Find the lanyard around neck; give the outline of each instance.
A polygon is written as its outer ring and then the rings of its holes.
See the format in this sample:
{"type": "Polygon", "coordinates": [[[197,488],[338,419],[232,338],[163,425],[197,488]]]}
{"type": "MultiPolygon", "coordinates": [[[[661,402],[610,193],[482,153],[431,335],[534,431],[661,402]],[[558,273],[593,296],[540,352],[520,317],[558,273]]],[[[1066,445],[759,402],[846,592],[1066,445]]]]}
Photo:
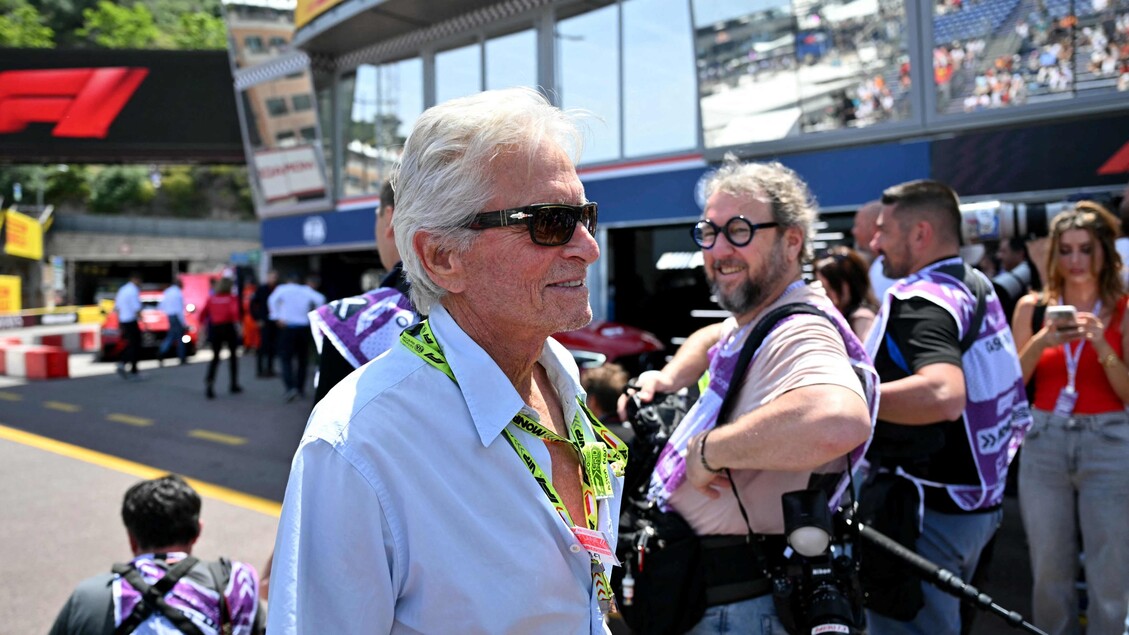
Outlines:
{"type": "MultiPolygon", "coordinates": [[[[579,408],[570,427],[570,439],[565,439],[519,411],[510,421],[516,426],[546,441],[567,443],[578,452],[581,462],[581,487],[587,530],[598,530],[598,512],[597,497],[611,496],[611,483],[605,466],[610,463],[617,476],[622,475],[627,462],[627,446],[601,424],[578,396],[579,408]],[[593,430],[603,441],[585,442],[581,421],[581,411],[587,417],[593,430]]],[[[427,320],[401,332],[401,343],[409,350],[446,375],[457,384],[454,374],[430,328],[427,320]]],[[[567,509],[551,482],[532,455],[510,430],[504,428],[502,433],[526,466],[562,520],[571,531],[575,526],[567,509]]],[[[610,585],[600,560],[595,555],[592,559],[593,586],[601,609],[605,614],[609,611],[611,603],[610,585]]]]}
{"type": "MultiPolygon", "coordinates": [[[[1076,385],[1076,378],[1082,350],[1085,344],[1085,340],[1080,340],[1072,344],[1068,342],[1063,345],[1068,378],[1067,387],[1069,391],[1074,392],[1076,385]]],[[[1102,303],[1100,297],[1096,302],[1092,310],[1095,315],[1099,315],[1102,308],[1102,303]]],[[[1061,297],[1059,302],[1062,303],[1061,297]]]]}
{"type": "MultiPolygon", "coordinates": [[[[617,475],[623,473],[627,460],[627,446],[594,417],[578,396],[578,410],[570,426],[570,438],[566,438],[546,428],[526,414],[519,412],[511,419],[511,423],[537,437],[550,442],[566,443],[576,451],[582,462],[581,479],[582,491],[584,495],[588,529],[596,529],[596,498],[610,496],[611,485],[605,465],[610,464],[617,475]],[[589,424],[601,440],[591,441],[585,439],[581,413],[589,420],[589,424]]],[[[401,344],[457,383],[455,376],[431,330],[429,323],[425,321],[401,333],[401,344]]],[[[526,448],[510,430],[503,430],[503,435],[518,454],[558,513],[570,528],[575,524],[551,482],[526,448]]]]}

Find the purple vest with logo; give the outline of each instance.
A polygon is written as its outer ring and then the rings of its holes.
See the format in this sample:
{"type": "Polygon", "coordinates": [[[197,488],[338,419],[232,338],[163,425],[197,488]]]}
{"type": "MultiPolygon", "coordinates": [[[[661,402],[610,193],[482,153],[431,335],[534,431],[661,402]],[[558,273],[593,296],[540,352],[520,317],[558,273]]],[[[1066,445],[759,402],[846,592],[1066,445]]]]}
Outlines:
{"type": "MultiPolygon", "coordinates": [[[[978,336],[961,358],[966,390],[966,406],[961,419],[973,456],[979,484],[945,484],[905,475],[921,487],[943,487],[958,507],[967,511],[991,508],[1002,503],[1008,467],[1032,421],[1015,344],[998,298],[985,277],[982,281],[987,291],[985,315],[978,336]]],[[[942,308],[952,316],[958,326],[961,339],[968,332],[977,304],[976,296],[962,281],[937,269],[944,266],[960,263],[959,259],[951,259],[934,264],[899,281],[889,290],[865,345],[873,358],[877,354],[884,338],[892,300],[924,299],[942,308]]]]}

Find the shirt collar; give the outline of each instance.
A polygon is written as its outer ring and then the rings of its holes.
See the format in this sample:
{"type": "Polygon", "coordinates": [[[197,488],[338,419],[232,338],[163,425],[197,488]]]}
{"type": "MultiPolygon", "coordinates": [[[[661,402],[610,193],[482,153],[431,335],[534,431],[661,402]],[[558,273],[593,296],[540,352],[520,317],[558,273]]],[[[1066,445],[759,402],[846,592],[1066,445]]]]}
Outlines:
{"type": "MultiPolygon", "coordinates": [[[[524,408],[526,413],[536,418],[536,414],[523,401],[510,381],[484,349],[468,336],[441,305],[435,304],[428,318],[430,326],[457,381],[483,446],[489,446],[501,433],[515,415],[524,408]]],[[[546,370],[549,378],[558,391],[565,416],[571,418],[575,412],[577,396],[582,394],[575,364],[566,349],[554,340],[548,339],[539,360],[546,370]]]]}

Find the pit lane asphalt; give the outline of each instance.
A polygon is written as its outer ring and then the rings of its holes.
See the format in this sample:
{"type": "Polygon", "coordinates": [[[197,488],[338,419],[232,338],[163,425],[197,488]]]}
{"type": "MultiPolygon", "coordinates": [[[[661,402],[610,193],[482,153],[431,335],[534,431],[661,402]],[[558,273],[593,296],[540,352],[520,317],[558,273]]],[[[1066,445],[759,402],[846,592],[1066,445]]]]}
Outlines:
{"type": "Polygon", "coordinates": [[[291,459],[312,404],[310,400],[283,403],[281,379],[255,380],[252,359],[241,359],[244,394],[228,395],[226,368],[221,366],[216,400],[205,400],[203,379],[211,352],[201,352],[190,365],[158,368],[153,360],[141,362],[142,382],[127,382],[113,373],[114,365],[93,363],[90,355],[71,355],[71,379],[30,382],[0,376],[0,573],[0,635],[44,634],[75,585],[86,577],[108,571],[111,564],[132,557],[120,516],[121,499],[127,488],[138,481],[172,471],[188,477],[201,494],[203,531],[194,553],[207,559],[223,555],[261,568],[272,550],[279,509],[291,459]]]}

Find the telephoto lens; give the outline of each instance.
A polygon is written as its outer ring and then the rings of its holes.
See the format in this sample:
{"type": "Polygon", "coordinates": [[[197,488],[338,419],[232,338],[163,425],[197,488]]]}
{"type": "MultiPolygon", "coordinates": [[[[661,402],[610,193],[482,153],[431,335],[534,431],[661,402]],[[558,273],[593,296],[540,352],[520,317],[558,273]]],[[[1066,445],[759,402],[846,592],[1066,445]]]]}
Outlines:
{"type": "Polygon", "coordinates": [[[1050,221],[1058,214],[1069,209],[1072,204],[1067,202],[1051,203],[1013,203],[997,201],[974,202],[960,205],[962,242],[967,245],[990,241],[1006,240],[1013,237],[1032,238],[1046,237],[1049,233],[1050,221]]]}

